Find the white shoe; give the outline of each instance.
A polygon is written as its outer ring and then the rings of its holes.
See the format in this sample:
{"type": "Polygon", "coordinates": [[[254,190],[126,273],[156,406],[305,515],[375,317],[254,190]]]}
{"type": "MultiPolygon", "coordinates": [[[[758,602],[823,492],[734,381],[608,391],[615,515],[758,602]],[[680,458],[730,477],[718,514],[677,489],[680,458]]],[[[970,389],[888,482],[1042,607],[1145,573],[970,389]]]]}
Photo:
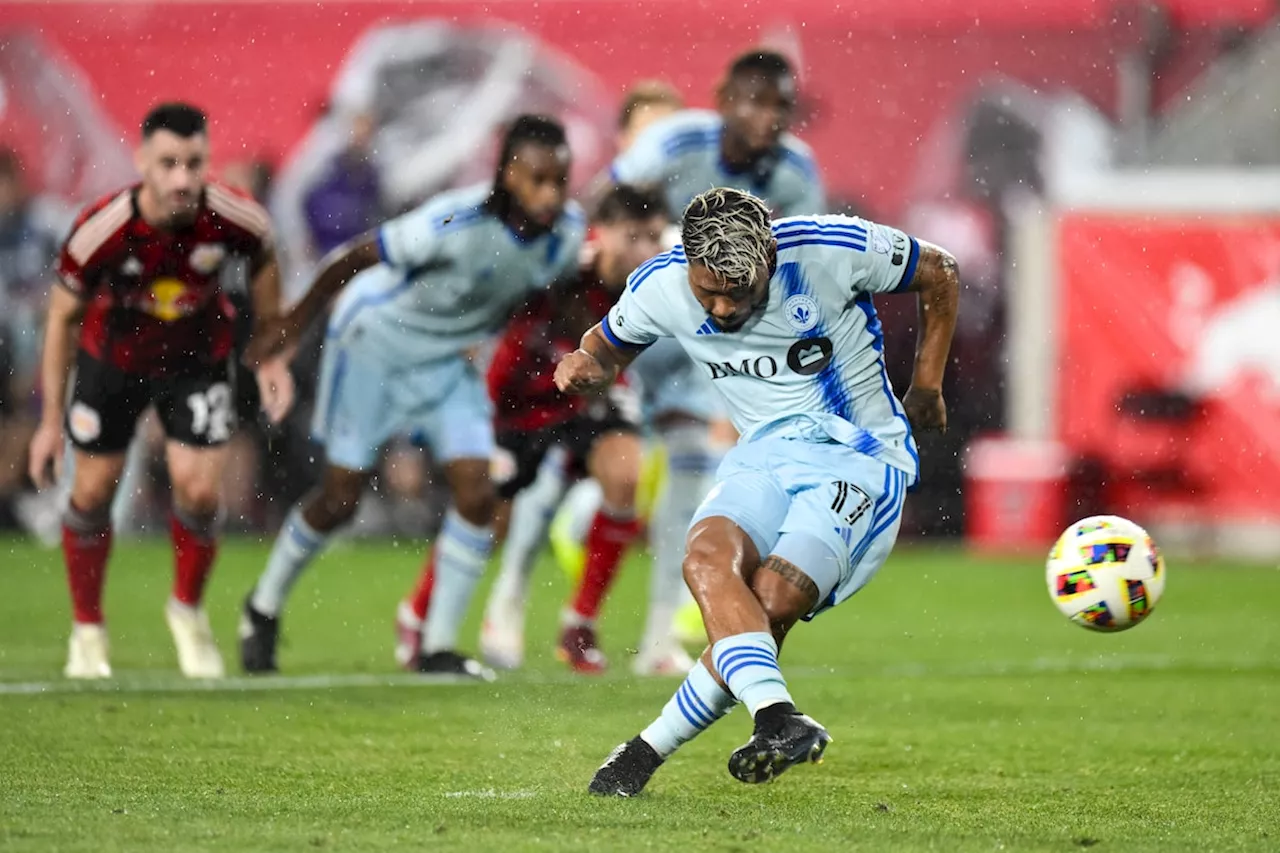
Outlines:
{"type": "Polygon", "coordinates": [[[414,671],[421,645],[421,635],[424,622],[416,616],[409,601],[401,601],[397,607],[396,620],[396,643],[394,651],[395,660],[400,667],[414,671]]]}
{"type": "Polygon", "coordinates": [[[522,666],[524,657],[524,601],[517,599],[492,597],[487,607],[481,629],[479,645],[482,659],[493,668],[503,670],[516,670],[522,666]]]}
{"type": "Polygon", "coordinates": [[[694,659],[673,639],[663,643],[651,645],[635,657],[632,663],[633,674],[640,676],[685,676],[691,670],[695,663],[694,659]]]}
{"type": "Polygon", "coordinates": [[[166,605],[165,615],[176,646],[181,671],[186,677],[196,679],[221,679],[226,675],[222,657],[215,643],[206,613],[202,608],[187,606],[171,598],[166,605]]]}
{"type": "Polygon", "coordinates": [[[108,639],[104,626],[99,624],[74,623],[69,643],[68,659],[63,673],[67,678],[78,679],[97,679],[110,678],[112,673],[108,660],[108,639]]]}
{"type": "Polygon", "coordinates": [[[13,512],[22,527],[38,539],[43,546],[49,549],[58,548],[62,539],[61,521],[63,510],[58,492],[51,489],[40,492],[20,494],[12,503],[13,512]]]}

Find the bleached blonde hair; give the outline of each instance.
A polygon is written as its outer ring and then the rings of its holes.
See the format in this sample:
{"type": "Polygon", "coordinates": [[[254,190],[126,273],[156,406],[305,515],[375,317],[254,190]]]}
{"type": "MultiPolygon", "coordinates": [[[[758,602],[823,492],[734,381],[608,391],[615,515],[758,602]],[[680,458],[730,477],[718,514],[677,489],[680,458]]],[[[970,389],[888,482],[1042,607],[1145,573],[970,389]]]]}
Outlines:
{"type": "Polygon", "coordinates": [[[684,211],[681,230],[684,251],[689,262],[701,264],[718,277],[731,285],[744,286],[753,282],[761,270],[769,267],[773,238],[770,222],[770,210],[762,200],[741,190],[719,187],[701,193],[692,200],[684,211]]]}

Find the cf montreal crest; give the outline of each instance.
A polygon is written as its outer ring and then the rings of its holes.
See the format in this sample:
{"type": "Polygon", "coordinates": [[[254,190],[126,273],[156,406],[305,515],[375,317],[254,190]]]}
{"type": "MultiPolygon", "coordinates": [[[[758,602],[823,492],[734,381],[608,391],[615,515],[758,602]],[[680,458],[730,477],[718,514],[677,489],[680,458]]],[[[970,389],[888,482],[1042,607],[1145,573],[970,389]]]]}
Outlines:
{"type": "Polygon", "coordinates": [[[814,299],[804,294],[796,294],[786,299],[783,307],[788,322],[795,331],[801,333],[812,330],[818,324],[818,305],[814,299]]]}

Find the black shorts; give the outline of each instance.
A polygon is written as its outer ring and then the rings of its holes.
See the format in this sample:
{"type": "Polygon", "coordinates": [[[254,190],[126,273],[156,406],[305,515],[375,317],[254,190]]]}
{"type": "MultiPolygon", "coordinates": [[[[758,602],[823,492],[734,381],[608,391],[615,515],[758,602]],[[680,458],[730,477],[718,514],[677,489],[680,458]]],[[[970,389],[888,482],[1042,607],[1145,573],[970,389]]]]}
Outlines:
{"type": "Polygon", "coordinates": [[[182,444],[209,447],[226,443],[238,426],[232,379],[227,361],[196,367],[178,375],[156,378],[124,372],[80,350],[78,354],[74,392],[66,417],[67,434],[76,448],[91,453],[108,454],[125,452],[135,432],[137,421],[148,405],[153,404],[167,437],[182,444]]]}
{"type": "Polygon", "coordinates": [[[514,463],[514,472],[507,478],[497,483],[498,494],[503,499],[510,499],[532,483],[548,451],[555,446],[563,447],[569,454],[568,466],[570,475],[576,477],[585,476],[588,456],[596,441],[604,435],[615,432],[636,433],[638,429],[635,423],[612,409],[596,416],[582,415],[567,422],[532,433],[519,431],[500,432],[496,437],[498,447],[510,454],[514,463]]]}

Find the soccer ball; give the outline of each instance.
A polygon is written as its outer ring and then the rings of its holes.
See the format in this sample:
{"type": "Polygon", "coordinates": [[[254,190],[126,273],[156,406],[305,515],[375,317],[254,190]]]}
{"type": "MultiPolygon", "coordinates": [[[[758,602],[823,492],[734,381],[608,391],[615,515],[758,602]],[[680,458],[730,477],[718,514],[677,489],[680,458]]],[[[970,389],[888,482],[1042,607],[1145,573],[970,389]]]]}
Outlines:
{"type": "Polygon", "coordinates": [[[1135,626],[1151,613],[1163,593],[1166,576],[1164,561],[1151,537],[1137,524],[1119,516],[1093,516],[1076,522],[1066,529],[1052,548],[1047,562],[1046,577],[1050,596],[1060,611],[1074,622],[1088,629],[1108,632],[1121,631],[1135,626]]]}

